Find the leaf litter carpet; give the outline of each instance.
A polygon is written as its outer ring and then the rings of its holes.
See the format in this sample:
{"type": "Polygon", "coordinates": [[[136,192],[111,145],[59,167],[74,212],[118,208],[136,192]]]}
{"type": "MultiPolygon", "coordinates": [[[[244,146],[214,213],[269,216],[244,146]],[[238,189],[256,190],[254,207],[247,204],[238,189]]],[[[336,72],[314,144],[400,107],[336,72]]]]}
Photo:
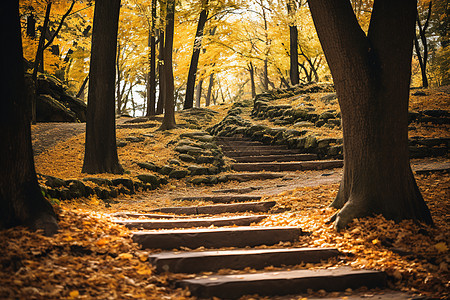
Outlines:
{"type": "MultiPolygon", "coordinates": [[[[124,207],[141,212],[160,206],[149,193],[146,208],[142,209],[142,200],[138,201],[131,196],[107,208],[103,202],[93,199],[80,199],[55,206],[59,216],[61,231],[53,237],[49,238],[23,228],[16,228],[0,232],[0,299],[191,299],[189,291],[173,288],[170,283],[183,274],[156,274],[147,261],[148,254],[159,250],[144,251],[131,241],[131,232],[124,227],[113,223],[107,213],[122,211],[124,207]]],[[[382,270],[388,274],[388,284],[391,289],[442,299],[449,298],[449,252],[450,238],[448,232],[450,217],[450,182],[448,174],[417,175],[419,186],[431,210],[435,223],[434,227],[426,226],[407,221],[396,224],[379,216],[355,220],[347,229],[339,233],[325,223],[336,210],[327,207],[337,192],[338,184],[298,188],[282,192],[265,199],[278,201],[273,213],[255,226],[299,226],[311,235],[300,237],[300,241],[293,243],[281,243],[272,247],[336,247],[347,255],[338,260],[331,259],[320,264],[299,264],[291,269],[306,269],[345,266],[382,270]],[[274,213],[280,209],[287,209],[281,213],[274,213]]],[[[341,297],[359,295],[370,298],[383,291],[367,291],[363,289],[354,291],[348,290],[343,293],[327,293],[323,290],[309,292],[293,299],[328,296],[341,297]]],[[[241,271],[223,269],[219,274],[233,274],[241,271]]],[[[168,201],[165,205],[183,205],[186,203],[168,201]]],[[[209,203],[200,202],[191,204],[205,205],[209,203]]],[[[269,267],[265,270],[273,270],[277,268],[269,267]]],[[[245,272],[258,272],[252,269],[245,272]]]]}

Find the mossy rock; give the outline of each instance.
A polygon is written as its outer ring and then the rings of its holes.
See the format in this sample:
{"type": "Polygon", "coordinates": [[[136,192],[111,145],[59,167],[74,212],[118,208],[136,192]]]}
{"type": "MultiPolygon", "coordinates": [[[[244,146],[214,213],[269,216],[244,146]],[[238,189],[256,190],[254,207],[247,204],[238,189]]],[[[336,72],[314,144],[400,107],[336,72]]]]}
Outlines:
{"type": "Polygon", "coordinates": [[[159,167],[154,164],[155,163],[149,162],[137,162],[137,165],[141,168],[152,171],[158,171],[159,167]]]}
{"type": "MultiPolygon", "coordinates": [[[[193,156],[186,154],[179,154],[178,156],[181,161],[186,162],[192,162],[196,161],[196,158],[193,156]]],[[[203,156],[198,156],[201,157],[203,156]]]]}
{"type": "Polygon", "coordinates": [[[81,180],[86,181],[88,181],[100,186],[111,186],[113,185],[111,181],[111,180],[103,178],[92,177],[88,177],[81,180]]]}
{"type": "Polygon", "coordinates": [[[119,188],[119,192],[121,193],[128,194],[133,194],[135,193],[134,184],[133,180],[126,178],[118,178],[112,180],[113,185],[117,187],[121,185],[125,188],[126,188],[126,190],[119,188]]]}
{"type": "Polygon", "coordinates": [[[57,188],[61,187],[66,186],[66,182],[62,179],[55,177],[47,175],[42,175],[46,178],[45,185],[46,185],[52,188],[57,188]]]}
{"type": "Polygon", "coordinates": [[[151,174],[141,174],[136,177],[145,184],[150,184],[153,186],[158,186],[160,183],[160,179],[158,176],[151,174]]]}
{"type": "Polygon", "coordinates": [[[182,178],[186,177],[189,173],[189,171],[184,169],[175,169],[177,170],[173,170],[168,174],[169,178],[181,179],[182,178]]]}

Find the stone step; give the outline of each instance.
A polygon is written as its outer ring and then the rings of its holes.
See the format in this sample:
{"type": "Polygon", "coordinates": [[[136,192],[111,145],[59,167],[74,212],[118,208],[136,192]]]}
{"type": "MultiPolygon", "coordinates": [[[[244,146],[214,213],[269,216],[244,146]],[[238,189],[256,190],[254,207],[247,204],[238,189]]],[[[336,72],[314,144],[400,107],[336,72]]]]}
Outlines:
{"type": "Polygon", "coordinates": [[[279,150],[273,149],[269,149],[267,150],[248,150],[228,151],[223,151],[226,156],[230,157],[251,156],[256,156],[275,155],[297,154],[298,154],[300,150],[294,149],[283,149],[279,150]]]}
{"type": "Polygon", "coordinates": [[[417,174],[426,174],[438,172],[448,173],[450,170],[450,162],[442,161],[444,162],[434,162],[430,164],[425,162],[426,163],[412,163],[411,166],[413,171],[417,174]]]}
{"type": "Polygon", "coordinates": [[[273,155],[253,156],[255,155],[250,156],[246,156],[234,157],[234,160],[239,163],[243,163],[264,162],[281,162],[300,161],[317,160],[318,158],[316,154],[288,154],[284,155],[273,155]]]}
{"type": "Polygon", "coordinates": [[[272,172],[257,172],[253,173],[231,173],[222,175],[219,177],[219,181],[232,181],[245,182],[255,180],[267,180],[281,178],[285,176],[285,174],[278,173],[272,172]]]}
{"type": "Polygon", "coordinates": [[[119,220],[113,221],[118,224],[123,225],[130,229],[164,229],[187,228],[201,227],[218,226],[247,226],[253,223],[257,223],[268,216],[262,215],[256,216],[239,216],[223,218],[207,218],[185,219],[163,220],[119,220]]]}
{"type": "Polygon", "coordinates": [[[228,194],[226,195],[203,195],[199,196],[183,197],[174,198],[174,200],[183,201],[209,201],[215,203],[221,203],[238,202],[255,201],[260,200],[262,196],[258,195],[250,195],[232,194],[228,194]]]}
{"type": "Polygon", "coordinates": [[[295,265],[302,263],[317,263],[323,260],[327,260],[332,257],[336,257],[341,254],[337,249],[331,248],[292,248],[288,249],[283,248],[279,249],[245,249],[195,252],[182,252],[180,253],[166,252],[155,254],[149,256],[149,262],[155,266],[157,272],[188,273],[196,273],[208,271],[215,271],[226,268],[229,269],[242,269],[249,267],[256,269],[262,269],[269,266],[282,267],[282,266],[295,265]]]}
{"type": "Polygon", "coordinates": [[[234,145],[232,146],[221,146],[222,150],[226,152],[243,151],[258,151],[271,150],[275,151],[282,150],[290,150],[285,147],[287,146],[281,146],[261,145],[252,146],[246,145],[234,145]]]}
{"type": "Polygon", "coordinates": [[[250,187],[238,188],[222,189],[218,190],[214,190],[211,192],[216,193],[234,193],[243,194],[253,192],[253,191],[263,189],[263,187],[261,186],[252,186],[250,187]]]}
{"type": "Polygon", "coordinates": [[[288,241],[295,242],[302,233],[301,229],[297,227],[246,227],[239,227],[212,229],[198,229],[176,230],[150,231],[140,231],[134,232],[132,237],[133,241],[139,244],[144,248],[163,249],[173,249],[183,247],[187,247],[193,249],[201,247],[210,248],[233,247],[242,247],[262,245],[271,245],[288,241]]]}
{"type": "Polygon", "coordinates": [[[323,160],[319,161],[292,162],[265,163],[237,163],[231,164],[232,169],[238,171],[262,171],[281,172],[286,171],[309,170],[321,170],[326,169],[339,168],[343,166],[343,160],[323,160]]]}
{"type": "Polygon", "coordinates": [[[159,219],[163,219],[180,218],[180,216],[171,215],[163,214],[144,213],[126,212],[118,212],[116,213],[110,214],[111,217],[120,218],[144,218],[159,219]]]}
{"type": "Polygon", "coordinates": [[[245,137],[239,136],[226,137],[224,136],[217,136],[216,135],[215,140],[220,143],[221,142],[227,142],[244,141],[254,141],[250,139],[245,137]]]}
{"type": "Polygon", "coordinates": [[[263,201],[259,202],[238,203],[228,204],[221,204],[201,206],[175,207],[169,207],[161,208],[153,210],[155,212],[169,213],[178,214],[191,215],[214,214],[230,213],[249,212],[260,212],[264,213],[269,211],[272,207],[276,205],[276,201],[263,201]]]}
{"type": "Polygon", "coordinates": [[[315,290],[336,291],[343,291],[349,288],[354,289],[364,286],[368,288],[382,287],[386,286],[386,276],[384,272],[368,270],[355,270],[343,267],[335,269],[303,270],[298,270],[247,274],[225,275],[215,275],[198,277],[193,279],[185,279],[177,282],[177,286],[184,288],[188,287],[192,295],[201,298],[209,298],[216,297],[228,299],[235,299],[245,295],[250,295],[257,294],[261,296],[267,296],[296,294],[305,292],[309,289],[315,290]]]}
{"type": "Polygon", "coordinates": [[[153,128],[159,126],[160,126],[160,124],[150,123],[138,123],[132,124],[134,123],[131,123],[127,124],[117,124],[116,127],[118,129],[124,129],[124,128],[128,129],[132,128],[133,129],[140,129],[153,128]]]}
{"type": "Polygon", "coordinates": [[[217,144],[221,146],[231,146],[235,147],[246,146],[266,146],[268,145],[257,141],[245,140],[231,140],[229,141],[217,141],[217,144]]]}

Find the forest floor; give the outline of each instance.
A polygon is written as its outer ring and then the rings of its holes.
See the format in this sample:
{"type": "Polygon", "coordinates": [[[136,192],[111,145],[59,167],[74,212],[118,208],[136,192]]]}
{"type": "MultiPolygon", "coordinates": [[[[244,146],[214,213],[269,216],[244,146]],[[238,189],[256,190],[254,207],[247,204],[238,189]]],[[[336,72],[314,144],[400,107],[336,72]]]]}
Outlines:
{"type": "MultiPolygon", "coordinates": [[[[167,273],[157,275],[147,261],[149,253],[155,253],[159,250],[143,250],[131,240],[131,231],[113,222],[112,213],[127,211],[143,213],[161,207],[204,205],[213,204],[206,201],[189,201],[173,200],[177,197],[210,194],[215,190],[254,187],[258,188],[246,195],[259,194],[264,199],[278,202],[268,217],[254,226],[298,226],[311,233],[294,243],[280,243],[275,247],[334,247],[347,254],[346,259],[325,261],[320,264],[305,264],[294,267],[298,269],[308,269],[345,266],[382,270],[388,274],[389,290],[350,290],[340,293],[325,293],[321,290],[290,297],[273,297],[269,299],[313,299],[326,297],[330,299],[391,299],[421,296],[425,299],[446,299],[450,296],[449,255],[450,237],[448,229],[450,224],[450,174],[444,172],[416,175],[417,183],[430,209],[435,225],[429,226],[408,221],[397,224],[378,216],[356,220],[345,230],[337,232],[326,222],[337,210],[328,207],[337,193],[342,169],[287,172],[283,178],[242,182],[231,181],[210,185],[193,186],[184,180],[170,179],[168,183],[155,190],[120,196],[112,202],[105,202],[94,196],[62,201],[53,204],[59,216],[60,232],[51,239],[23,228],[16,228],[0,231],[0,299],[192,299],[188,290],[174,288],[172,284],[180,275],[167,273]]],[[[32,129],[37,172],[66,179],[80,179],[84,147],[84,124],[35,124],[32,129]]],[[[130,136],[151,134],[151,139],[119,148],[119,158],[127,171],[126,178],[135,176],[141,171],[135,164],[136,160],[165,162],[173,157],[172,141],[178,139],[180,134],[192,131],[187,128],[178,128],[165,133],[152,128],[141,129],[122,128],[117,130],[118,141],[130,136]]],[[[422,97],[411,96],[411,106],[416,109],[424,108],[449,110],[450,100],[448,90],[435,90],[422,97]]],[[[450,137],[448,125],[416,127],[411,135],[430,137],[450,137]]],[[[445,157],[414,159],[411,164],[426,166],[450,163],[449,155],[445,157]]],[[[204,125],[209,127],[222,119],[231,105],[219,105],[211,108],[219,113],[204,125]]],[[[177,121],[182,124],[187,119],[181,114],[177,114],[177,121]]],[[[232,274],[240,271],[220,270],[220,274],[232,274]]],[[[266,299],[253,294],[243,299],[266,299]]],[[[114,175],[99,174],[105,178],[118,178],[114,175]]],[[[118,125],[129,119],[121,118],[118,125]]],[[[340,132],[326,132],[336,136],[340,132]]],[[[265,270],[278,270],[270,267],[265,270]]]]}

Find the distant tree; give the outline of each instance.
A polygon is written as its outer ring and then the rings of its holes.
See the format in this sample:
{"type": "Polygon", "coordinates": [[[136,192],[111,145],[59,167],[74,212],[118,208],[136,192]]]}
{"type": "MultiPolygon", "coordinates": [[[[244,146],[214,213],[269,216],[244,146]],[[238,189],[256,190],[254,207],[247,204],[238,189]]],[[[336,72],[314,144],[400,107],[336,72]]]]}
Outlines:
{"type": "Polygon", "coordinates": [[[416,18],[419,37],[415,34],[414,37],[414,44],[421,71],[422,79],[422,86],[427,89],[428,85],[427,70],[428,52],[428,43],[426,35],[430,22],[432,7],[432,1],[429,1],[428,5],[428,9],[425,15],[425,20],[423,25],[418,11],[416,14],[416,18]],[[419,44],[419,38],[422,46],[422,48],[419,44]]]}
{"type": "Polygon", "coordinates": [[[408,147],[408,107],[412,52],[416,13],[416,1],[384,0],[375,0],[367,36],[360,26],[351,7],[350,1],[338,0],[310,0],[309,4],[316,29],[333,77],[342,115],[344,146],[344,172],[338,194],[331,206],[341,210],[334,216],[335,226],[339,231],[355,218],[378,214],[394,220],[412,219],[427,223],[432,223],[431,214],[418,188],[410,166],[408,147]]]}
{"type": "MultiPolygon", "coordinates": [[[[45,43],[46,35],[45,33],[48,31],[52,1],[48,1],[47,3],[43,26],[42,27],[35,59],[32,76],[37,88],[37,77],[38,71],[44,72],[44,50],[48,48],[53,42],[56,37],[59,33],[66,18],[69,15],[73,8],[76,0],[72,0],[70,7],[62,17],[57,28],[54,33],[49,36],[47,43],[45,43]]],[[[31,100],[31,118],[33,123],[37,122],[36,121],[36,95],[31,100]]]]}
{"type": "Polygon", "coordinates": [[[123,169],[118,160],[116,140],[115,125],[115,66],[117,47],[117,35],[120,5],[120,0],[113,0],[109,1],[96,1],[94,15],[92,41],[90,67],[88,95],[88,106],[86,128],[86,138],[84,162],[82,172],[87,173],[110,173],[119,174],[123,173],[123,169]]]}
{"type": "Polygon", "coordinates": [[[210,105],[211,101],[212,91],[214,83],[214,73],[211,73],[209,77],[209,82],[208,86],[207,93],[205,100],[205,106],[208,107],[210,105]]]}
{"type": "Polygon", "coordinates": [[[184,109],[188,109],[193,107],[195,86],[197,69],[198,69],[198,63],[201,49],[202,45],[202,40],[204,32],[204,28],[208,17],[207,4],[208,6],[208,0],[201,0],[203,9],[202,10],[199,17],[193,48],[193,53],[191,59],[187,81],[186,92],[186,96],[184,104],[184,109]]]}
{"type": "Polygon", "coordinates": [[[172,129],[176,127],[175,116],[175,108],[174,85],[173,67],[172,54],[173,49],[174,29],[175,0],[168,0],[167,3],[166,21],[165,34],[165,43],[163,51],[164,66],[163,71],[165,86],[165,107],[164,117],[161,125],[158,130],[167,130],[172,129]]]}
{"type": "Polygon", "coordinates": [[[8,73],[0,82],[2,93],[2,108],[0,112],[0,137],[1,141],[0,156],[0,228],[7,228],[19,225],[24,225],[34,229],[43,229],[46,235],[51,235],[57,232],[58,228],[56,216],[52,207],[43,196],[36,177],[31,139],[30,119],[28,113],[29,109],[25,90],[23,56],[18,1],[5,1],[0,12],[0,32],[3,40],[9,46],[4,49],[0,58],[2,69],[8,73]]]}

